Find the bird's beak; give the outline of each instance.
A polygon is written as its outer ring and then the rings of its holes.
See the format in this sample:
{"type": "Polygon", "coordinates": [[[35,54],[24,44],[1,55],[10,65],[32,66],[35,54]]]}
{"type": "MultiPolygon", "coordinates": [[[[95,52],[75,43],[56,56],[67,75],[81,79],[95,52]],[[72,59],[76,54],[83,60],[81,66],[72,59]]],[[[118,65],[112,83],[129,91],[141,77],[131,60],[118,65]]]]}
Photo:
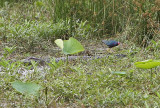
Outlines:
{"type": "Polygon", "coordinates": [[[121,42],[118,42],[118,46],[120,43],[121,42]]]}

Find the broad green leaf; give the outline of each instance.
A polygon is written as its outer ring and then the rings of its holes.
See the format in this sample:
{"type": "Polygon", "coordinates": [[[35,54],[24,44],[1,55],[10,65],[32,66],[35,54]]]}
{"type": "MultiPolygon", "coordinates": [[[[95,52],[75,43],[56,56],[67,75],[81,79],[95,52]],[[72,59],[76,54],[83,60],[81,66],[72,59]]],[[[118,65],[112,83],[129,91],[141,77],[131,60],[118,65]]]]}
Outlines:
{"type": "Polygon", "coordinates": [[[84,49],[80,42],[75,39],[72,37],[70,38],[68,39],[70,40],[64,40],[63,45],[64,45],[63,52],[65,54],[74,54],[79,52],[84,51],[84,49]]]}
{"type": "Polygon", "coordinates": [[[115,71],[117,72],[112,71],[111,73],[117,75],[125,75],[126,73],[127,72],[115,71]]]}
{"type": "Polygon", "coordinates": [[[63,51],[63,40],[61,39],[56,39],[55,42],[59,48],[60,47],[63,51]]]}
{"type": "Polygon", "coordinates": [[[160,60],[154,60],[150,59],[148,60],[143,61],[139,62],[136,62],[135,65],[137,68],[148,69],[150,69],[160,65],[160,60]]]}
{"type": "Polygon", "coordinates": [[[36,95],[41,87],[40,85],[30,82],[26,82],[26,83],[19,81],[15,81],[11,83],[12,87],[14,88],[19,92],[23,94],[29,95],[33,94],[31,95],[36,95]]]}

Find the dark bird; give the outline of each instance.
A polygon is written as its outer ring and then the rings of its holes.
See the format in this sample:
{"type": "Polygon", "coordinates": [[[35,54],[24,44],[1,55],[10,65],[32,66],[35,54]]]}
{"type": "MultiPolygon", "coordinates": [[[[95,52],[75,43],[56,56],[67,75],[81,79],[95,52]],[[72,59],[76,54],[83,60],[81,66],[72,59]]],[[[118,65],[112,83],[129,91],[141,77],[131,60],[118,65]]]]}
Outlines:
{"type": "Polygon", "coordinates": [[[119,45],[120,43],[114,40],[102,40],[103,44],[104,43],[110,48],[114,47],[119,45]]]}

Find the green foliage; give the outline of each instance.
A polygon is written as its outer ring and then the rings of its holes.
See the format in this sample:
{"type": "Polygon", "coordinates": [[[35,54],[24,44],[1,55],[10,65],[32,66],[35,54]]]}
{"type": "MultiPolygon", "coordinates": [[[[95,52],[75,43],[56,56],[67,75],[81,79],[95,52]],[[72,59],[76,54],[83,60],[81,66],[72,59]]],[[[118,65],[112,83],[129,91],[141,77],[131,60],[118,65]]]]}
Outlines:
{"type": "Polygon", "coordinates": [[[12,87],[14,88],[19,92],[26,95],[37,95],[38,92],[41,87],[40,85],[34,83],[28,82],[25,83],[20,81],[15,81],[11,83],[12,87]]]}
{"type": "Polygon", "coordinates": [[[155,60],[149,59],[151,60],[140,61],[142,62],[136,62],[135,65],[137,68],[148,69],[150,69],[156,67],[160,65],[160,60],[155,60]]]}
{"type": "Polygon", "coordinates": [[[5,58],[14,52],[16,49],[15,47],[10,47],[6,46],[3,50],[5,51],[3,55],[5,58]]]}
{"type": "Polygon", "coordinates": [[[151,51],[155,52],[160,49],[160,41],[157,42],[153,40],[151,40],[151,44],[147,47],[147,50],[151,50],[151,51]]]}
{"type": "Polygon", "coordinates": [[[48,62],[49,68],[50,66],[50,71],[53,72],[57,69],[61,67],[63,63],[61,60],[57,62],[56,61],[54,58],[52,59],[51,60],[49,64],[48,62]]]}
{"type": "Polygon", "coordinates": [[[80,1],[72,0],[67,0],[63,2],[60,0],[56,0],[55,3],[54,11],[55,15],[54,17],[56,21],[60,19],[68,20],[68,18],[71,19],[72,26],[79,18],[82,22],[87,20],[92,26],[92,27],[97,28],[96,32],[94,32],[94,35],[97,35],[102,36],[108,34],[115,34],[118,32],[126,32],[125,37],[132,38],[136,37],[135,38],[135,42],[138,41],[138,43],[142,45],[146,44],[148,40],[157,37],[157,33],[159,22],[159,5],[158,1],[139,1],[137,0],[121,1],[110,0],[106,1],[102,0],[96,1],[84,0],[80,1]],[[130,23],[133,22],[135,23],[130,23]],[[144,43],[141,42],[143,41],[144,43]]]}
{"type": "MultiPolygon", "coordinates": [[[[158,72],[159,68],[159,60],[151,60],[154,59],[159,59],[159,41],[153,41],[145,52],[142,47],[137,50],[137,44],[130,45],[125,40],[136,42],[143,46],[148,45],[150,39],[155,40],[159,40],[159,25],[160,19],[159,4],[159,0],[130,0],[126,1],[122,0],[26,0],[2,0],[0,3],[1,6],[0,11],[0,42],[1,48],[5,50],[0,60],[0,75],[1,79],[0,84],[0,96],[1,107],[71,107],[151,107],[159,107],[160,103],[160,92],[159,87],[160,81],[159,79],[160,73],[158,72]],[[114,36],[114,35],[124,42],[124,46],[127,44],[123,51],[117,50],[121,53],[129,53],[130,57],[118,59],[120,58],[111,57],[88,61],[82,60],[65,65],[62,61],[57,62],[54,58],[43,71],[33,60],[31,66],[25,66],[18,60],[20,56],[24,56],[20,53],[16,60],[11,60],[16,54],[12,56],[11,54],[15,49],[14,47],[3,47],[6,46],[16,46],[17,50],[30,51],[37,49],[38,50],[48,48],[50,52],[51,50],[50,44],[57,38],[63,39],[67,39],[71,36],[77,39],[91,39],[102,37],[106,38],[114,36]],[[36,94],[43,84],[47,89],[44,91],[39,91],[39,98],[35,101],[31,98],[27,98],[22,95],[17,95],[10,86],[10,82],[13,82],[12,85],[17,91],[23,94],[36,94]],[[135,61],[141,61],[142,62],[135,63],[136,67],[145,69],[143,73],[139,70],[134,68],[132,65],[135,61]],[[20,81],[14,82],[16,80],[20,80],[29,83],[18,82],[20,81]],[[109,71],[109,68],[120,71],[109,71]],[[142,61],[146,58],[151,59],[146,61],[142,61]],[[151,69],[151,75],[147,72],[151,69]],[[129,47],[131,50],[124,50],[129,47]],[[151,78],[152,83],[147,79],[151,78]],[[36,83],[31,83],[32,80],[36,83]],[[154,71],[157,74],[153,74],[154,71]]],[[[57,41],[60,48],[67,54],[73,54],[83,50],[77,50],[77,42],[72,38],[65,41],[57,41]],[[73,49],[71,42],[75,43],[73,49]]],[[[86,44],[94,43],[93,40],[90,42],[86,44]]],[[[97,43],[94,48],[97,49],[97,43]]]]}
{"type": "Polygon", "coordinates": [[[12,61],[8,59],[15,50],[15,47],[11,47],[5,46],[7,47],[3,48],[4,52],[3,56],[0,58],[0,66],[3,66],[0,68],[5,69],[6,72],[10,72],[10,75],[12,75],[14,71],[18,69],[21,65],[22,63],[18,61],[14,62],[12,62],[12,61]]]}
{"type": "Polygon", "coordinates": [[[88,22],[87,20],[83,22],[84,21],[81,21],[77,20],[75,25],[73,26],[77,26],[73,28],[76,29],[73,31],[75,31],[74,35],[76,36],[74,37],[80,38],[78,37],[83,38],[89,39],[87,38],[91,37],[92,32],[96,31],[92,28],[94,27],[91,27],[91,26],[88,22]]]}
{"type": "Polygon", "coordinates": [[[41,7],[45,5],[44,4],[42,1],[36,1],[35,4],[37,7],[41,7]]]}
{"type": "MultiPolygon", "coordinates": [[[[157,72],[160,69],[157,67],[156,74],[153,75],[153,83],[148,81],[149,75],[148,70],[144,70],[144,72],[140,72],[132,66],[133,62],[143,58],[138,52],[137,56],[130,58],[122,58],[120,59],[113,56],[106,58],[88,61],[83,60],[68,64],[67,66],[61,61],[57,62],[53,58],[46,68],[45,66],[43,70],[39,70],[39,67],[32,61],[33,68],[33,72],[32,70],[27,70],[26,74],[22,74],[24,69],[28,68],[21,65],[19,68],[23,70],[18,70],[16,66],[18,62],[11,63],[13,68],[9,67],[11,62],[7,61],[7,65],[1,68],[1,83],[0,81],[1,86],[0,90],[5,93],[0,94],[2,98],[1,99],[8,103],[6,104],[12,107],[12,103],[16,102],[18,106],[28,107],[32,107],[36,105],[39,107],[54,106],[56,105],[59,107],[63,106],[67,107],[70,106],[70,107],[74,106],[78,107],[83,105],[85,107],[126,107],[131,106],[135,107],[139,106],[143,107],[145,105],[144,101],[147,101],[147,105],[156,107],[160,104],[159,91],[160,93],[159,86],[159,72],[157,72]],[[36,94],[38,92],[40,97],[35,101],[33,96],[24,96],[26,93],[30,95],[36,94]],[[24,95],[17,95],[17,92],[13,92],[13,90],[10,86],[10,81],[14,89],[24,95]],[[39,90],[39,84],[48,89],[46,90],[39,90]],[[118,70],[125,70],[123,71],[114,71],[110,72],[111,69],[118,70]],[[35,83],[32,83],[33,79],[35,83]],[[15,67],[12,65],[15,64],[15,67]],[[17,85],[13,85],[14,83],[17,85]],[[154,93],[155,95],[151,95],[154,93]],[[38,103],[42,103],[39,105],[38,103]],[[33,88],[36,87],[36,89],[33,88]]],[[[3,61],[7,59],[1,60],[3,61]]]]}
{"type": "MultiPolygon", "coordinates": [[[[45,40],[46,42],[49,38],[49,40],[52,41],[56,38],[60,37],[66,34],[68,30],[68,28],[64,23],[63,21],[58,23],[54,24],[51,22],[45,22],[45,23],[34,21],[28,21],[26,19],[24,24],[13,24],[7,25],[7,31],[9,31],[5,34],[2,34],[2,36],[3,38],[3,35],[7,35],[7,41],[12,45],[16,45],[18,49],[19,48],[21,47],[24,48],[24,51],[31,51],[37,48],[38,45],[40,48],[44,48],[46,47],[42,44],[45,44],[45,40]]],[[[0,28],[0,31],[3,31],[5,27],[6,26],[2,26],[2,28],[0,28]]]]}
{"type": "Polygon", "coordinates": [[[21,1],[17,0],[19,1],[14,1],[9,4],[4,5],[4,7],[0,9],[0,32],[1,38],[5,38],[2,40],[7,40],[12,44],[18,46],[22,45],[28,51],[38,46],[42,48],[47,48],[40,42],[48,40],[53,42],[57,38],[65,38],[69,35],[73,37],[80,38],[84,38],[108,36],[109,37],[115,35],[119,33],[126,39],[132,39],[144,46],[148,45],[148,42],[151,38],[156,40],[159,36],[159,10],[158,12],[159,6],[157,1],[145,1],[147,2],[142,1],[134,0],[136,1],[131,0],[123,2],[121,1],[117,1],[107,0],[109,1],[100,0],[99,2],[95,1],[85,0],[80,1],[72,0],[68,0],[64,1],[60,0],[34,1],[26,2],[28,1],[21,1]],[[22,8],[20,11],[17,7],[22,8]]]}
{"type": "Polygon", "coordinates": [[[1,66],[5,68],[10,67],[10,60],[7,60],[3,58],[1,58],[0,63],[1,66]]]}
{"type": "Polygon", "coordinates": [[[156,93],[159,98],[160,98],[160,95],[157,91],[156,93]]]}
{"type": "Polygon", "coordinates": [[[63,53],[67,55],[68,54],[74,54],[79,52],[84,51],[84,49],[80,42],[75,39],[72,37],[70,38],[68,39],[70,40],[65,40],[63,41],[60,39],[55,40],[55,43],[62,49],[63,53]]]}

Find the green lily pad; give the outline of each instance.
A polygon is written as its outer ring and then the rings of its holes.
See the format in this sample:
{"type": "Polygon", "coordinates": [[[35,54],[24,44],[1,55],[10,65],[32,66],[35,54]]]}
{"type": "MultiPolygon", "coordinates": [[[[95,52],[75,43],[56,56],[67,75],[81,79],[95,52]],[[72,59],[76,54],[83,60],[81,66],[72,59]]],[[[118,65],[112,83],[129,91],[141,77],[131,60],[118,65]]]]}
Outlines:
{"type": "Polygon", "coordinates": [[[127,72],[115,71],[117,72],[112,71],[111,73],[117,75],[125,75],[126,73],[127,72]]]}
{"type": "Polygon", "coordinates": [[[154,60],[151,59],[143,61],[139,62],[136,62],[135,65],[137,68],[148,69],[150,69],[156,67],[160,65],[160,60],[154,60]]]}
{"type": "Polygon", "coordinates": [[[12,87],[14,88],[19,92],[23,94],[29,95],[33,94],[31,95],[37,95],[38,92],[41,87],[40,85],[30,82],[26,82],[26,83],[19,81],[15,81],[11,83],[12,87]]]}

